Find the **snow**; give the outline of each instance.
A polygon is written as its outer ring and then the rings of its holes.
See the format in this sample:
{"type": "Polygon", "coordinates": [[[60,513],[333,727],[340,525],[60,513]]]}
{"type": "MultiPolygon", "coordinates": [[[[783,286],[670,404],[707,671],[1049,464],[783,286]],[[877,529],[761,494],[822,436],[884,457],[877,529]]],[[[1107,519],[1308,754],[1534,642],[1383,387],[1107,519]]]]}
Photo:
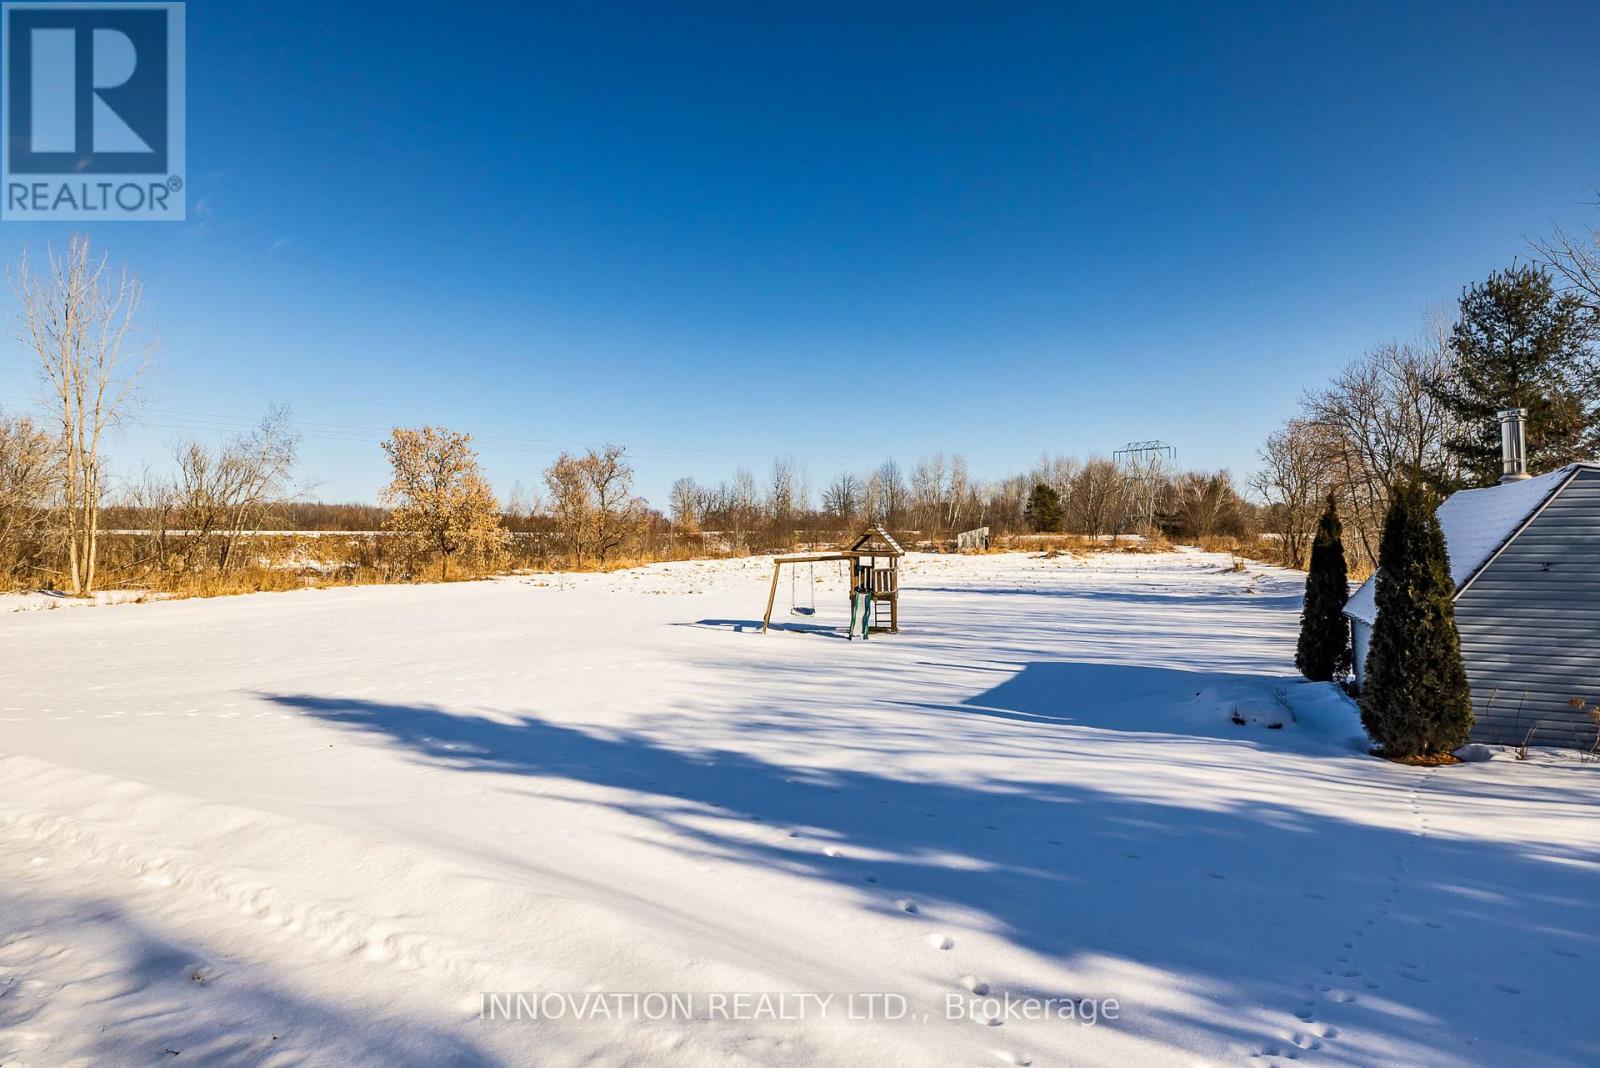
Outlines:
{"type": "Polygon", "coordinates": [[[1180,552],[1044,559],[1027,555],[907,556],[901,634],[848,643],[841,576],[818,566],[817,613],[758,633],[771,564],[762,558],[433,586],[346,588],[0,616],[0,1064],[503,1065],[823,1065],[1590,1064],[1600,1059],[1591,991],[1600,952],[1592,916],[1600,888],[1600,766],[1549,750],[1430,770],[1397,766],[1367,756],[1353,708],[1337,690],[1290,675],[1302,575],[1260,567],[1238,574],[1225,556],[1180,552]],[[484,991],[588,995],[652,992],[817,995],[759,1019],[479,1019],[484,991]],[[903,996],[907,1019],[851,1019],[848,994],[903,996]],[[1071,1006],[1072,1017],[985,1019],[995,1007],[1033,997],[1071,1006]]]}
{"type": "Polygon", "coordinates": [[[165,594],[137,589],[98,590],[90,597],[73,597],[59,591],[35,591],[0,593],[0,612],[51,610],[65,608],[99,607],[148,600],[165,599],[165,594]]]}
{"type": "MultiPolygon", "coordinates": [[[[1457,589],[1470,579],[1544,502],[1549,495],[1570,477],[1576,464],[1532,478],[1485,488],[1457,491],[1441,503],[1436,513],[1446,540],[1453,583],[1457,589]]],[[[1371,624],[1376,618],[1375,588],[1376,575],[1368,578],[1346,603],[1346,616],[1371,624]]]]}

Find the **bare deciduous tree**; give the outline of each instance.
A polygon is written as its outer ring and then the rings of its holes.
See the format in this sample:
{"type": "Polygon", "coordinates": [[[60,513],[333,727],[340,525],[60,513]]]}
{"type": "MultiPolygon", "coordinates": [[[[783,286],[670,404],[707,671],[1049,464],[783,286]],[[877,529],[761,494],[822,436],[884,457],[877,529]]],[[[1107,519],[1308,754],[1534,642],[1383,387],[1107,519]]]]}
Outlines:
{"type": "Polygon", "coordinates": [[[860,479],[849,473],[841,473],[834,478],[823,492],[822,502],[824,510],[846,527],[860,515],[863,507],[863,487],[860,479]]]}
{"type": "MultiPolygon", "coordinates": [[[[225,573],[232,563],[238,543],[245,533],[260,526],[270,507],[285,496],[297,457],[299,436],[293,431],[289,409],[274,405],[254,429],[233,439],[216,452],[195,441],[179,446],[177,453],[177,480],[173,496],[174,517],[190,550],[203,549],[215,541],[217,567],[225,573]]],[[[185,564],[192,553],[184,552],[185,564]]]]}
{"type": "Polygon", "coordinates": [[[18,575],[37,554],[48,516],[49,495],[56,482],[57,445],[49,433],[37,427],[29,417],[0,417],[0,582],[18,575]]]}
{"type": "Polygon", "coordinates": [[[1277,535],[1282,562],[1293,567],[1305,566],[1332,476],[1327,435],[1318,425],[1303,418],[1294,418],[1269,436],[1259,453],[1263,466],[1251,479],[1251,486],[1267,505],[1265,518],[1268,529],[1277,535]]]}
{"type": "Polygon", "coordinates": [[[672,522],[677,529],[686,532],[693,532],[699,529],[705,497],[704,493],[691,476],[674,480],[669,493],[669,505],[672,522]]]}
{"type": "Polygon", "coordinates": [[[1450,415],[1430,388],[1449,371],[1444,328],[1430,331],[1421,344],[1388,344],[1378,347],[1340,372],[1328,387],[1304,398],[1305,417],[1323,430],[1332,483],[1346,524],[1347,542],[1359,550],[1369,566],[1376,563],[1379,538],[1391,488],[1398,479],[1422,476],[1447,484],[1456,478],[1456,464],[1444,446],[1450,435],[1450,415]]]}
{"type": "Polygon", "coordinates": [[[798,498],[798,480],[797,466],[792,456],[774,458],[769,480],[766,504],[776,542],[785,548],[792,539],[798,512],[802,506],[798,498]]]}
{"type": "Polygon", "coordinates": [[[868,509],[876,519],[891,527],[897,526],[902,522],[908,493],[902,471],[895,459],[891,457],[884,461],[869,479],[867,493],[868,509]]]}
{"type": "Polygon", "coordinates": [[[1593,319],[1600,319],[1600,226],[1590,226],[1585,234],[1575,235],[1558,228],[1550,238],[1531,242],[1543,265],[1549,267],[1567,291],[1577,296],[1593,319]]]}
{"type": "Polygon", "coordinates": [[[1197,540],[1202,540],[1238,526],[1240,498],[1227,471],[1205,472],[1185,472],[1175,483],[1175,518],[1179,532],[1197,540]]]}
{"type": "Polygon", "coordinates": [[[1103,457],[1092,457],[1082,465],[1072,483],[1072,491],[1066,501],[1069,523],[1092,538],[1120,532],[1131,503],[1127,474],[1112,461],[1103,457]]]}
{"type": "Polygon", "coordinates": [[[107,489],[103,441],[129,399],[152,346],[141,340],[137,322],[143,287],[126,269],[112,274],[106,257],[92,258],[87,238],[73,237],[61,257],[47,248],[45,273],[34,273],[25,254],[17,271],[14,286],[18,307],[20,339],[35,353],[47,383],[59,428],[57,476],[66,550],[66,577],[71,594],[87,595],[95,589],[101,505],[107,489]]]}
{"type": "Polygon", "coordinates": [[[585,556],[593,555],[602,566],[631,539],[640,535],[648,516],[644,501],[632,493],[633,470],[626,461],[624,448],[610,444],[602,449],[590,449],[581,457],[563,452],[544,474],[551,496],[551,512],[558,530],[568,538],[575,566],[580,566],[585,556]]]}

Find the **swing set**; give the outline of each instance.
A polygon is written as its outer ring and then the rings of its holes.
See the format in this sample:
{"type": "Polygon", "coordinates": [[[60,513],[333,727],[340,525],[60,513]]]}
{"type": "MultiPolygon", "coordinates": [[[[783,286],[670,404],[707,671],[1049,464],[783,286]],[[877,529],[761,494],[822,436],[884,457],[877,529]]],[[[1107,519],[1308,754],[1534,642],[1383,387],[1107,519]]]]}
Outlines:
{"type": "Polygon", "coordinates": [[[808,616],[816,614],[815,596],[816,568],[817,563],[837,562],[849,565],[850,637],[866,638],[872,633],[898,633],[898,564],[905,551],[880,525],[874,524],[863,531],[847,548],[833,552],[779,556],[774,559],[774,569],[762,630],[768,632],[784,566],[791,567],[790,608],[791,614],[808,616]],[[805,603],[798,597],[801,565],[806,568],[808,580],[805,603]]]}

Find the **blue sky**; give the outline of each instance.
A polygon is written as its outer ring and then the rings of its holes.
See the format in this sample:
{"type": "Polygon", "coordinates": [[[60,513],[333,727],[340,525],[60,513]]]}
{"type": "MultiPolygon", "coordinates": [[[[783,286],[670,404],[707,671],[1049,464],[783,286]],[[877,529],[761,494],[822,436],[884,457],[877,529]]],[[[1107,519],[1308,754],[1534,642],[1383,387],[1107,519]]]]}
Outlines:
{"type": "MultiPolygon", "coordinates": [[[[1042,452],[1107,453],[1129,439],[1165,437],[1187,464],[1249,472],[1258,443],[1307,389],[1368,346],[1417,333],[1424,310],[1526,251],[1526,238],[1593,221],[1600,178],[1600,5],[1017,5],[661,6],[193,2],[188,5],[188,222],[92,225],[92,241],[143,276],[163,355],[147,382],[142,420],[114,443],[119,468],[162,467],[173,439],[243,426],[274,400],[289,403],[306,430],[304,474],[323,500],[372,499],[386,478],[377,440],[388,426],[431,421],[475,433],[496,486],[534,485],[557,448],[616,440],[634,453],[641,491],[658,503],[680,473],[711,480],[793,453],[820,486],[834,471],[938,450],[964,452],[979,476],[1022,469],[1042,452]]],[[[0,406],[21,407],[38,392],[24,351],[9,342],[0,355],[0,406]]],[[[68,238],[71,224],[0,224],[0,256],[68,238]]]]}

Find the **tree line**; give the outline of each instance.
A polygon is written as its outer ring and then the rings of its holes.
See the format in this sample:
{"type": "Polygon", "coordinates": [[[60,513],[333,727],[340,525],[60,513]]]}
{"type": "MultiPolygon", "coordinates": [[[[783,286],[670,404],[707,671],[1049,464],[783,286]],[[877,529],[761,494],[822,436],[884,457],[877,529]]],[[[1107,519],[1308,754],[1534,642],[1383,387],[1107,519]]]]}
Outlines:
{"type": "Polygon", "coordinates": [[[1134,533],[1189,542],[1270,534],[1284,562],[1299,566],[1308,558],[1324,500],[1333,495],[1358,570],[1373,567],[1394,485],[1409,479],[1438,492],[1495,481],[1499,458],[1498,409],[1526,407],[1530,466],[1537,472],[1593,455],[1600,446],[1600,233],[1599,229],[1535,243],[1533,257],[1465,288],[1453,314],[1432,316],[1417,340],[1380,345],[1357,358],[1324,387],[1306,392],[1297,412],[1266,440],[1244,496],[1229,471],[1180,471],[1172,463],[1046,456],[1029,469],[996,479],[975,478],[961,454],[933,453],[907,465],[892,456],[868,471],[841,471],[818,485],[793,457],[779,457],[760,479],[747,467],[716,483],[678,478],[660,512],[638,497],[626,451],[614,444],[560,454],[531,494],[517,487],[503,505],[483,475],[469,434],[437,427],[397,428],[383,444],[393,476],[375,504],[326,504],[299,500],[294,483],[300,442],[287,409],[270,410],[255,428],[217,446],[185,441],[175,449],[170,473],[113,487],[105,445],[126,411],[155,347],[140,318],[142,286],[77,237],[36,266],[24,255],[13,274],[17,336],[36,359],[49,397],[44,416],[0,415],[0,582],[86,594],[105,584],[168,586],[176,576],[247,571],[263,558],[241,549],[260,530],[381,531],[386,537],[362,542],[354,564],[369,578],[411,578],[527,565],[598,566],[670,556],[775,551],[837,539],[866,522],[880,522],[917,544],[946,545],[959,531],[987,526],[993,534],[1065,533],[1097,538],[1134,533]]]}
{"type": "Polygon", "coordinates": [[[917,544],[943,546],[962,530],[987,526],[995,536],[1026,532],[1079,534],[1092,538],[1135,533],[1191,540],[1252,535],[1258,510],[1240,494],[1229,472],[1180,471],[1167,464],[1046,456],[1030,469],[997,479],[977,479],[961,454],[933,453],[906,465],[892,456],[867,472],[839,472],[819,486],[793,457],[778,457],[761,479],[743,467],[727,480],[707,484],[685,476],[672,484],[665,511],[653,509],[635,492],[633,470],[624,447],[608,445],[561,453],[542,473],[535,492],[516,486],[503,504],[485,477],[469,433],[435,426],[396,428],[382,444],[392,477],[373,504],[329,504],[302,500],[296,482],[301,442],[288,408],[271,408],[254,428],[217,444],[183,440],[174,448],[168,469],[113,486],[105,444],[110,431],[125,417],[155,346],[139,317],[142,293],[138,280],[75,237],[60,254],[48,249],[41,270],[24,257],[14,274],[17,335],[35,357],[48,388],[47,416],[0,415],[0,584],[88,593],[106,586],[178,589],[258,588],[300,565],[370,582],[478,574],[508,567],[603,567],[658,558],[777,551],[836,540],[869,522],[882,523],[917,544]],[[349,533],[306,546],[304,534],[349,533]]]}

